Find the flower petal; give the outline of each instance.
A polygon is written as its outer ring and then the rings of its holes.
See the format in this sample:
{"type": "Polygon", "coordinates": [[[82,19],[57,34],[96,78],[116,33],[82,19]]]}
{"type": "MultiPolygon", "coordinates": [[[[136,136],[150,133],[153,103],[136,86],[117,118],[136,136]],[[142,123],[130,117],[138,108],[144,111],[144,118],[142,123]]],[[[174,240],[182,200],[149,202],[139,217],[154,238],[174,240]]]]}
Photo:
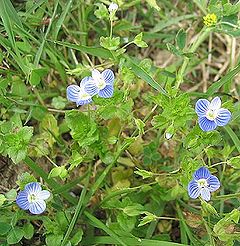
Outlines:
{"type": "Polygon", "coordinates": [[[200,195],[200,191],[197,183],[195,180],[193,180],[189,182],[188,187],[188,193],[191,198],[195,199],[200,195]]]}
{"type": "Polygon", "coordinates": [[[79,100],[76,102],[77,106],[88,104],[92,102],[92,98],[88,98],[90,99],[80,100],[79,100]]]}
{"type": "Polygon", "coordinates": [[[219,97],[215,97],[211,102],[209,106],[209,110],[210,108],[211,110],[216,111],[220,109],[221,107],[221,99],[219,97]]]}
{"type": "Polygon", "coordinates": [[[93,79],[89,76],[88,76],[86,77],[85,77],[81,80],[80,85],[80,87],[84,89],[86,84],[88,84],[89,81],[93,79]]]}
{"type": "Polygon", "coordinates": [[[24,210],[28,210],[29,209],[28,194],[26,191],[20,191],[16,199],[16,203],[20,208],[24,210]]]}
{"type": "Polygon", "coordinates": [[[204,179],[208,179],[211,175],[211,174],[207,168],[203,167],[200,168],[194,172],[193,176],[195,180],[204,179]]]}
{"type": "Polygon", "coordinates": [[[79,86],[75,85],[71,85],[67,87],[67,97],[69,101],[76,102],[78,101],[81,93],[80,94],[81,88],[79,86]]]}
{"type": "Polygon", "coordinates": [[[113,71],[109,69],[107,69],[102,72],[102,76],[107,85],[113,85],[115,77],[113,71]]]}
{"type": "Polygon", "coordinates": [[[219,190],[220,184],[219,180],[216,176],[212,175],[208,178],[208,179],[207,181],[209,185],[209,190],[212,192],[217,190],[218,188],[219,190]]]}
{"type": "Polygon", "coordinates": [[[29,211],[33,214],[40,214],[44,212],[46,208],[46,203],[42,200],[38,200],[38,201],[30,203],[29,211]]]}
{"type": "Polygon", "coordinates": [[[84,89],[90,96],[94,96],[94,95],[98,94],[99,90],[97,86],[95,81],[93,79],[89,79],[87,83],[84,83],[84,89]]]}
{"type": "Polygon", "coordinates": [[[200,192],[202,199],[206,200],[204,201],[209,201],[211,196],[210,193],[209,189],[207,188],[202,188],[200,192]]]}
{"type": "Polygon", "coordinates": [[[210,102],[208,100],[204,99],[199,99],[196,103],[195,107],[195,111],[199,117],[201,117],[205,116],[207,111],[209,108],[210,102]]]}
{"type": "Polygon", "coordinates": [[[96,69],[93,69],[92,72],[92,76],[93,80],[97,80],[97,81],[102,79],[101,73],[96,69]]]}
{"type": "Polygon", "coordinates": [[[33,182],[29,183],[25,186],[24,191],[28,192],[26,193],[29,194],[35,194],[39,193],[42,189],[40,184],[36,182],[33,182]]]}
{"type": "Polygon", "coordinates": [[[224,126],[230,121],[231,117],[231,112],[229,110],[222,108],[218,111],[218,115],[215,120],[215,121],[218,126],[224,126]]]}
{"type": "Polygon", "coordinates": [[[98,95],[103,98],[109,98],[113,96],[113,93],[114,89],[112,85],[106,85],[105,88],[99,91],[98,95]]]}
{"type": "Polygon", "coordinates": [[[211,131],[215,129],[216,129],[217,125],[215,122],[216,121],[212,121],[208,119],[205,117],[200,117],[198,121],[199,123],[200,128],[204,131],[211,131]]]}
{"type": "Polygon", "coordinates": [[[48,190],[44,190],[40,191],[37,195],[37,199],[40,200],[45,200],[49,198],[51,194],[48,190]]]}

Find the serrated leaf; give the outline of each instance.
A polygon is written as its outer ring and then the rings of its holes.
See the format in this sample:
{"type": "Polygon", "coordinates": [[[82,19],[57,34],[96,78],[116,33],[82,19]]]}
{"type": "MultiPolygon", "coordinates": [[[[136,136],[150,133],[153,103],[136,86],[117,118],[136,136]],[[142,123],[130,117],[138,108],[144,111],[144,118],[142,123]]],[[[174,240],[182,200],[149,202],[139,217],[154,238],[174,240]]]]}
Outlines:
{"type": "Polygon", "coordinates": [[[68,126],[71,130],[71,132],[70,133],[74,140],[78,142],[79,146],[82,147],[88,146],[92,144],[99,139],[99,135],[96,123],[93,120],[83,113],[78,111],[72,110],[67,112],[66,113],[66,121],[68,126]]]}
{"type": "Polygon", "coordinates": [[[114,38],[106,37],[100,37],[100,45],[106,49],[110,50],[114,50],[118,49],[118,48],[120,44],[120,37],[112,37],[114,38]]]}

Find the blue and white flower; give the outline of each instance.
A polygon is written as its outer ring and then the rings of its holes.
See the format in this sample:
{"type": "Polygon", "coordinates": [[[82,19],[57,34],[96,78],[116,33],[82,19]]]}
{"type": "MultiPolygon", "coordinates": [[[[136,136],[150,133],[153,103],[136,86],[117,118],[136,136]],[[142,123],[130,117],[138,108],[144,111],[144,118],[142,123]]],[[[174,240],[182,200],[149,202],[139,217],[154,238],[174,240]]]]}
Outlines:
{"type": "Polygon", "coordinates": [[[85,90],[86,86],[91,79],[91,77],[86,77],[84,78],[83,78],[80,84],[80,86],[76,85],[71,85],[67,87],[67,97],[69,101],[75,102],[77,106],[82,105],[88,104],[92,102],[92,96],[85,90]]]}
{"type": "Polygon", "coordinates": [[[210,193],[215,191],[220,188],[220,183],[217,177],[211,174],[207,168],[204,167],[200,167],[193,175],[193,180],[189,182],[188,187],[188,193],[191,198],[195,199],[200,196],[201,196],[203,200],[209,201],[211,196],[210,193]]]}
{"type": "Polygon", "coordinates": [[[211,102],[205,99],[199,99],[196,104],[195,109],[196,112],[199,118],[199,124],[200,128],[204,131],[210,131],[214,130],[218,126],[224,126],[230,121],[231,117],[231,113],[228,109],[222,108],[221,107],[221,100],[219,97],[215,97],[211,102]]]}
{"type": "Polygon", "coordinates": [[[94,69],[92,72],[92,76],[89,80],[87,84],[86,82],[85,90],[89,95],[93,96],[98,94],[100,97],[105,98],[109,98],[113,96],[114,88],[113,86],[115,77],[113,71],[109,69],[104,70],[101,74],[98,70],[94,69]]]}
{"type": "Polygon", "coordinates": [[[32,183],[27,184],[24,189],[23,191],[20,191],[16,199],[16,202],[19,207],[24,210],[28,210],[33,214],[40,214],[44,212],[46,208],[46,205],[45,200],[49,198],[51,194],[50,193],[50,192],[46,190],[42,190],[41,186],[39,183],[35,182],[30,182],[32,183]]]}

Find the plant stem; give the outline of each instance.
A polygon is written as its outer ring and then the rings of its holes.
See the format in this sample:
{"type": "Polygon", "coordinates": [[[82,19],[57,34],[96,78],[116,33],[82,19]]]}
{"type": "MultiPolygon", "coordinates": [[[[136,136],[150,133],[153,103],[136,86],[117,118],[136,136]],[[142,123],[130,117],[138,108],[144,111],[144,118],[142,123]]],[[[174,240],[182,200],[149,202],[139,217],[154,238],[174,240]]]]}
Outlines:
{"type": "MultiPolygon", "coordinates": [[[[209,28],[203,27],[203,28],[200,32],[198,36],[195,40],[190,48],[189,47],[188,53],[194,53],[200,45],[208,36],[211,30],[211,28],[209,28]]],[[[189,63],[190,59],[189,58],[185,56],[183,62],[183,63],[177,75],[176,84],[176,88],[179,88],[180,84],[183,82],[183,78],[185,74],[185,72],[189,63]]]]}
{"type": "Polygon", "coordinates": [[[70,223],[67,231],[65,235],[61,244],[61,246],[64,246],[66,244],[69,237],[71,233],[74,228],[75,224],[76,223],[81,211],[82,206],[83,204],[87,189],[89,182],[91,170],[91,166],[89,166],[87,182],[82,191],[77,205],[75,211],[75,212],[72,219],[70,223]]]}

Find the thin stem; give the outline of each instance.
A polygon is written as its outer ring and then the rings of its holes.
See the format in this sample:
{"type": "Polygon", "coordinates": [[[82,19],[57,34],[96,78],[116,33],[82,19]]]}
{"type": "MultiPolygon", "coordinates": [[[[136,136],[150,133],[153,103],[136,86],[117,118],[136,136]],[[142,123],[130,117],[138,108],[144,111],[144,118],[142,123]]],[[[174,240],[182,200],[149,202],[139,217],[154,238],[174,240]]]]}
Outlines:
{"type": "MultiPolygon", "coordinates": [[[[192,45],[188,51],[188,53],[194,53],[200,45],[208,36],[210,32],[211,28],[207,28],[205,26],[200,32],[198,36],[195,40],[192,45]]],[[[180,84],[183,82],[183,78],[185,74],[185,72],[189,63],[190,59],[189,58],[185,56],[183,62],[183,63],[178,73],[176,83],[176,88],[179,88],[180,84]]]]}
{"type": "Polygon", "coordinates": [[[91,170],[91,166],[89,166],[89,168],[87,182],[82,191],[77,205],[75,211],[75,212],[69,226],[67,231],[65,235],[61,244],[61,246],[64,246],[66,243],[71,233],[74,228],[75,224],[76,223],[81,211],[82,206],[83,204],[87,189],[89,182],[91,170]]]}

